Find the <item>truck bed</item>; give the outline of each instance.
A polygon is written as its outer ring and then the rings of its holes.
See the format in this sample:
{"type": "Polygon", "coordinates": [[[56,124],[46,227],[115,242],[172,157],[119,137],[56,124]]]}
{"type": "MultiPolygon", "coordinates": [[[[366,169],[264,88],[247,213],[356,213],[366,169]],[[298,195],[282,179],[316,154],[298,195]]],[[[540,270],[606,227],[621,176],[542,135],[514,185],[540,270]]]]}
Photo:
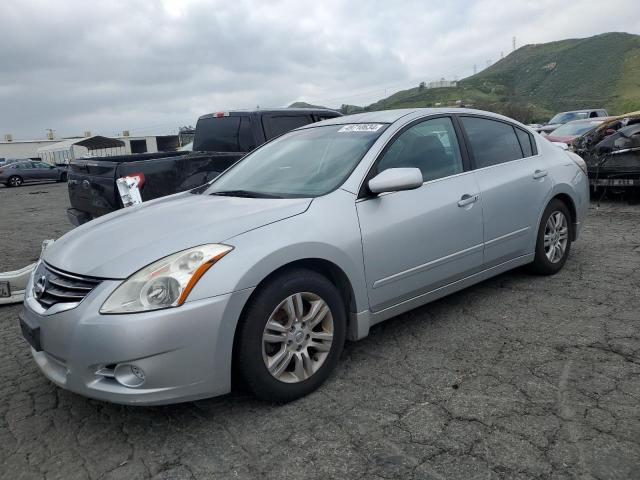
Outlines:
{"type": "Polygon", "coordinates": [[[142,174],[144,180],[140,191],[144,201],[191,189],[203,184],[214,178],[242,157],[244,153],[182,152],[178,155],[173,152],[169,155],[155,153],[73,160],[69,165],[68,178],[68,188],[71,207],[68,211],[69,219],[77,225],[123,207],[121,200],[118,194],[115,180],[122,177],[142,174]]]}

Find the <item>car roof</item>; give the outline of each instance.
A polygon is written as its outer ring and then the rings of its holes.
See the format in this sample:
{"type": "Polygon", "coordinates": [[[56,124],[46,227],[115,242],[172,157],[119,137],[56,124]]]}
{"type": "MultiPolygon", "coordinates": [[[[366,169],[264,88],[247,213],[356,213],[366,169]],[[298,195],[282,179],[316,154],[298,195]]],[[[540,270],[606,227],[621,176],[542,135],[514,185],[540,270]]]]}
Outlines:
{"type": "Polygon", "coordinates": [[[219,113],[223,113],[227,116],[235,116],[248,115],[256,113],[264,114],[277,113],[320,113],[324,114],[329,113],[336,116],[340,116],[342,115],[339,111],[326,108],[317,108],[307,107],[305,108],[281,108],[259,109],[222,110],[202,115],[198,118],[200,119],[217,117],[219,113]]]}
{"type": "Polygon", "coordinates": [[[495,117],[496,118],[510,121],[514,123],[519,123],[517,121],[495,113],[481,110],[453,107],[447,108],[412,108],[374,111],[342,116],[303,126],[298,129],[313,128],[318,126],[360,123],[393,123],[410,115],[414,119],[418,113],[422,116],[449,114],[471,114],[495,117]]]}

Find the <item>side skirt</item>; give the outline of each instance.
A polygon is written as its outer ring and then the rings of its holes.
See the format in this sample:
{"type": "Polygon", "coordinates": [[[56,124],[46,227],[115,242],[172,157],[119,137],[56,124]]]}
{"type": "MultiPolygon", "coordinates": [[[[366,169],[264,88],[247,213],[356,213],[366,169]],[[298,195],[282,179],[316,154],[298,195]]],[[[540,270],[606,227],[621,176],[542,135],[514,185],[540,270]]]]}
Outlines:
{"type": "Polygon", "coordinates": [[[507,271],[532,262],[536,254],[530,253],[510,260],[431,291],[422,294],[400,303],[376,312],[367,311],[356,314],[357,335],[353,335],[354,339],[361,339],[368,335],[369,327],[393,317],[473,285],[507,271]]]}

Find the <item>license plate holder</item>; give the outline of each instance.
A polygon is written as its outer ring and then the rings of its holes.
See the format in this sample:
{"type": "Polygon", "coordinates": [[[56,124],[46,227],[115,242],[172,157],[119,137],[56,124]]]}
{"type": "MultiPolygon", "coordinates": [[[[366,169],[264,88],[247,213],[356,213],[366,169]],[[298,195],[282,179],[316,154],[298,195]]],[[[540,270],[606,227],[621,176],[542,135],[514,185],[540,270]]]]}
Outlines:
{"type": "Polygon", "coordinates": [[[34,350],[38,351],[42,351],[40,336],[40,328],[29,324],[28,320],[23,316],[19,314],[19,321],[21,330],[24,338],[34,350]]]}
{"type": "Polygon", "coordinates": [[[11,297],[11,287],[9,282],[7,281],[0,281],[0,297],[3,298],[7,298],[11,297]]]}

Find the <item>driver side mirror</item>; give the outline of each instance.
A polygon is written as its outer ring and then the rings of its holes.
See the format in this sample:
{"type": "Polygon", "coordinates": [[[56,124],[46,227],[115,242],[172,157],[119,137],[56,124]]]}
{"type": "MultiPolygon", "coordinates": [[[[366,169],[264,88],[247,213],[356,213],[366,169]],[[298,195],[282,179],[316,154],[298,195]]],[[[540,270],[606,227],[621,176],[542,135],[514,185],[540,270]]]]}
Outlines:
{"type": "Polygon", "coordinates": [[[370,191],[375,194],[387,192],[410,190],[418,188],[423,185],[423,179],[422,172],[417,168],[389,168],[378,174],[367,183],[370,191]]]}

